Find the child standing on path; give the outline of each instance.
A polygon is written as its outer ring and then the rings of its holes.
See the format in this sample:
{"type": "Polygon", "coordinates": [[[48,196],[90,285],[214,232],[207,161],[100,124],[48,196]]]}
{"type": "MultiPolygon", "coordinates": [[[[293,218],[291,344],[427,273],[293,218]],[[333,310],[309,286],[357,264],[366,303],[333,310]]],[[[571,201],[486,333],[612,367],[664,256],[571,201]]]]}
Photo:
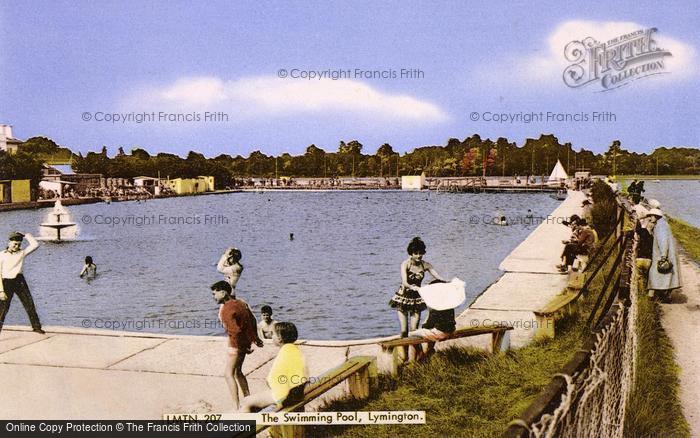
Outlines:
{"type": "Polygon", "coordinates": [[[27,313],[34,332],[41,334],[45,333],[41,326],[40,320],[33,299],[26,281],[23,274],[23,266],[25,257],[37,249],[40,245],[30,233],[24,234],[15,231],[9,235],[7,250],[0,252],[0,332],[6,316],[9,310],[12,299],[15,294],[17,294],[27,313]],[[22,241],[26,237],[29,244],[25,250],[21,249],[22,241]]]}

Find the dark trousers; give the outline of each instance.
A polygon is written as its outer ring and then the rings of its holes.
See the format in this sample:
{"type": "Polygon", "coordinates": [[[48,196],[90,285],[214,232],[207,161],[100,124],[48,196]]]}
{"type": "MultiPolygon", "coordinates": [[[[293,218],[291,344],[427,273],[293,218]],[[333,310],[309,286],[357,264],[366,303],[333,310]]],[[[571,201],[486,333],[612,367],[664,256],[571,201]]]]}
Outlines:
{"type": "Polygon", "coordinates": [[[567,243],[564,248],[563,254],[562,255],[565,259],[565,265],[569,266],[573,264],[573,262],[577,255],[582,254],[586,254],[586,252],[579,244],[573,243],[567,243]]]}
{"type": "Polygon", "coordinates": [[[15,279],[2,279],[3,286],[7,297],[5,301],[0,300],[0,330],[1,330],[6,316],[9,310],[12,298],[16,294],[17,294],[25,309],[29,317],[31,325],[33,329],[40,329],[41,325],[39,317],[36,311],[35,305],[26,281],[23,275],[19,274],[15,279]]]}

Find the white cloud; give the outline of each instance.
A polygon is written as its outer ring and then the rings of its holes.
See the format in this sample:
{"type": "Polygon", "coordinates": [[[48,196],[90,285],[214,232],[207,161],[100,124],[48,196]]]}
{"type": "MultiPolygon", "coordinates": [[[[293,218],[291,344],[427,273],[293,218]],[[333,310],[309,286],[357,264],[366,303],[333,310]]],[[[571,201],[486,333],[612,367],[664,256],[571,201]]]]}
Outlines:
{"type": "Polygon", "coordinates": [[[444,121],[449,118],[440,108],[432,103],[407,95],[385,93],[362,82],[351,80],[321,80],[283,79],[266,76],[259,76],[227,81],[216,77],[198,77],[181,79],[167,86],[141,90],[133,93],[125,100],[124,107],[132,111],[143,109],[165,111],[225,111],[233,117],[237,114],[241,119],[259,116],[282,116],[313,113],[320,114],[328,113],[357,116],[375,120],[402,121],[414,123],[431,123],[444,121]]]}
{"type": "MultiPolygon", "coordinates": [[[[524,79],[530,83],[548,85],[560,83],[564,69],[571,64],[565,58],[564,49],[568,43],[591,37],[600,42],[605,42],[613,38],[639,30],[653,27],[632,22],[610,22],[574,20],[564,22],[557,26],[544,43],[543,54],[514,55],[498,65],[489,65],[475,72],[475,80],[493,85],[515,85],[522,86],[524,79]]],[[[693,47],[669,36],[662,28],[652,35],[658,47],[671,52],[672,56],[665,57],[666,70],[672,74],[663,76],[668,79],[681,79],[697,74],[698,68],[693,47]]]]}

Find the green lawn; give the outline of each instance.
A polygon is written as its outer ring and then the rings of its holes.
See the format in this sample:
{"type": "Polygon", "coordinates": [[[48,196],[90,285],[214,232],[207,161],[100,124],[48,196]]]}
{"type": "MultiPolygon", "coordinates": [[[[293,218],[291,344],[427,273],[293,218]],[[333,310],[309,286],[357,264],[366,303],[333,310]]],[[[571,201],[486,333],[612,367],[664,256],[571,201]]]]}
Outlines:
{"type": "Polygon", "coordinates": [[[673,233],[678,242],[689,255],[693,259],[700,262],[700,229],[691,225],[686,222],[676,218],[668,217],[668,220],[673,233]]]}
{"type": "Polygon", "coordinates": [[[674,359],[673,347],[661,324],[660,309],[658,304],[651,301],[646,297],[640,296],[638,301],[639,311],[637,324],[638,346],[636,385],[628,404],[625,435],[636,437],[690,437],[689,425],[683,415],[679,395],[679,369],[674,359]]]}
{"type": "Polygon", "coordinates": [[[341,427],[319,427],[309,431],[309,436],[376,437],[419,436],[451,436],[490,437],[502,435],[510,421],[517,417],[537,396],[581,345],[580,331],[575,330],[570,321],[557,338],[549,342],[538,342],[518,350],[512,350],[504,354],[491,356],[481,351],[465,349],[450,349],[434,354],[429,363],[408,365],[397,379],[381,375],[378,394],[367,402],[348,400],[331,403],[325,410],[344,411],[426,410],[426,425],[388,425],[341,427]]]}

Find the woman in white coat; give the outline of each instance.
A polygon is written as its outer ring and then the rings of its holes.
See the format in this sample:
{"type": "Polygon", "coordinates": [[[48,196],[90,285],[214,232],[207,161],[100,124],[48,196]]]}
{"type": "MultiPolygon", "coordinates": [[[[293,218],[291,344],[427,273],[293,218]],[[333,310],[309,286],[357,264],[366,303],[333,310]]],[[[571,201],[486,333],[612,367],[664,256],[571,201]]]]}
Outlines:
{"type": "Polygon", "coordinates": [[[649,213],[648,217],[650,221],[654,221],[655,225],[653,231],[653,248],[651,265],[649,269],[649,275],[648,288],[654,291],[656,298],[664,302],[670,302],[670,297],[673,290],[681,287],[680,261],[678,255],[676,242],[672,234],[670,227],[661,210],[657,208],[653,208],[649,213]],[[665,263],[661,260],[666,260],[671,263],[670,270],[666,271],[663,269],[659,270],[665,263]]]}

